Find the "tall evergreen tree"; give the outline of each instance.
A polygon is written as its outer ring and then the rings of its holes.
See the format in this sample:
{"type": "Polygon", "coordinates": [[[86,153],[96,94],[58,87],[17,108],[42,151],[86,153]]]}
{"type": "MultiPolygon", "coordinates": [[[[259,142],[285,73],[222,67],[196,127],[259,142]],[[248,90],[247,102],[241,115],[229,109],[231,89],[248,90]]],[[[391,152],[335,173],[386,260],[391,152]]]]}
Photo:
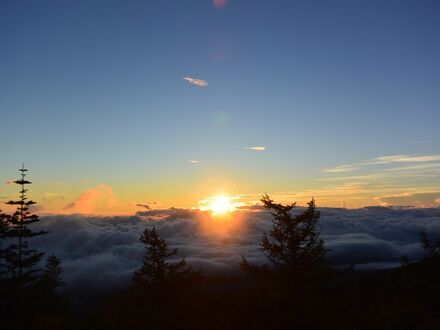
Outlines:
{"type": "Polygon", "coordinates": [[[60,329],[65,327],[68,310],[65,301],[56,294],[56,288],[62,285],[60,261],[56,256],[49,256],[44,272],[37,268],[44,254],[29,247],[28,240],[33,237],[47,233],[43,231],[32,231],[29,226],[39,221],[39,217],[30,212],[29,207],[36,203],[28,199],[26,186],[32,183],[25,179],[27,170],[23,166],[20,170],[21,174],[19,179],[13,182],[21,187],[19,198],[6,204],[18,206],[12,215],[0,213],[0,238],[5,238],[4,242],[9,243],[9,246],[0,250],[0,257],[3,264],[0,270],[1,277],[0,286],[0,329],[23,329],[27,328],[44,329],[60,329]]]}
{"type": "Polygon", "coordinates": [[[27,240],[32,237],[47,233],[43,231],[36,232],[32,231],[28,226],[39,221],[38,215],[32,214],[28,208],[36,203],[28,199],[26,194],[28,190],[24,187],[32,183],[26,180],[26,172],[29,171],[22,166],[21,171],[20,178],[13,182],[21,187],[20,194],[18,199],[7,202],[7,204],[17,206],[16,211],[7,219],[8,225],[6,236],[10,239],[17,240],[5,249],[4,258],[6,265],[9,279],[11,280],[20,288],[33,284],[37,278],[35,273],[39,270],[34,267],[40,262],[44,254],[33,249],[30,249],[27,240]]]}
{"type": "Polygon", "coordinates": [[[169,249],[167,241],[159,236],[155,228],[151,230],[145,229],[139,240],[145,245],[146,251],[141,268],[134,272],[133,281],[135,285],[162,284],[168,284],[188,280],[195,274],[187,264],[184,258],[176,262],[169,262],[168,260],[177,255],[177,249],[169,249]]]}
{"type": "Polygon", "coordinates": [[[41,278],[41,282],[45,290],[49,291],[53,293],[55,292],[55,290],[63,286],[64,284],[61,277],[62,271],[61,262],[59,258],[54,255],[52,255],[47,258],[46,266],[45,266],[43,274],[41,278]]]}
{"type": "MultiPolygon", "coordinates": [[[[296,203],[288,205],[284,205],[274,202],[268,195],[264,195],[261,200],[265,208],[271,211],[273,217],[273,226],[269,233],[265,233],[260,244],[260,249],[263,251],[275,270],[281,275],[286,275],[290,277],[298,277],[321,263],[325,252],[323,241],[319,238],[319,231],[317,226],[320,214],[316,209],[316,205],[313,199],[308,204],[308,208],[303,212],[297,215],[292,215],[291,211],[296,207],[296,203]]],[[[255,266],[250,265],[243,256],[241,266],[243,270],[255,270],[255,266]]]]}

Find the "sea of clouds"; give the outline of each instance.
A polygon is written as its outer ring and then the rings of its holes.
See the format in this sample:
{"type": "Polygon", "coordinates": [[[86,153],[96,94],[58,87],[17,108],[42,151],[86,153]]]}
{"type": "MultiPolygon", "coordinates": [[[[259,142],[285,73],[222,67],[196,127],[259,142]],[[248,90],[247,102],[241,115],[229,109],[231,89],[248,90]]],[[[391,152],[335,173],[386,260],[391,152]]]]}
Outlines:
{"type": "MultiPolygon", "coordinates": [[[[145,249],[139,241],[139,236],[145,228],[156,228],[162,237],[166,238],[170,246],[178,248],[179,256],[184,257],[196,269],[202,269],[205,274],[238,271],[238,263],[242,255],[247,257],[251,262],[260,263],[266,262],[265,258],[258,246],[263,233],[271,228],[271,214],[257,206],[234,212],[229,219],[213,218],[207,213],[197,210],[180,209],[148,210],[140,212],[133,216],[114,216],[110,217],[75,215],[52,215],[42,216],[40,222],[34,225],[34,229],[48,230],[49,234],[36,237],[31,240],[31,246],[50,254],[54,254],[62,259],[62,265],[67,289],[92,288],[96,291],[105,291],[120,288],[129,284],[133,273],[140,265],[145,249]]],[[[359,209],[321,208],[320,228],[322,237],[328,250],[327,259],[332,265],[339,266],[355,264],[357,269],[385,268],[397,266],[402,255],[407,255],[412,262],[421,258],[423,254],[419,241],[419,233],[424,230],[430,237],[440,237],[440,208],[412,208],[368,207],[359,209]]]]}

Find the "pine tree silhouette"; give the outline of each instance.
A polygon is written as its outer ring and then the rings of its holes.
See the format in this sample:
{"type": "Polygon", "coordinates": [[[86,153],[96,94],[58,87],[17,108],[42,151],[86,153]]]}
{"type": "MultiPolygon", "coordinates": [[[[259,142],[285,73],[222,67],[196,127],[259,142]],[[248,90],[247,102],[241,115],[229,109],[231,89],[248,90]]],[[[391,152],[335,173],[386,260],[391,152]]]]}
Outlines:
{"type": "Polygon", "coordinates": [[[17,239],[16,243],[11,244],[5,251],[4,257],[6,264],[9,279],[13,280],[18,287],[22,288],[28,285],[33,284],[37,277],[35,273],[39,270],[34,267],[41,261],[44,254],[35,250],[29,248],[27,239],[36,236],[47,233],[43,231],[35,232],[28,228],[29,225],[39,221],[39,215],[31,214],[28,207],[36,203],[27,199],[25,186],[32,183],[25,179],[27,170],[23,166],[19,171],[21,172],[20,179],[13,182],[21,187],[19,199],[14,201],[12,200],[6,204],[18,206],[16,210],[7,220],[8,226],[6,236],[11,239],[17,239]]]}
{"type": "Polygon", "coordinates": [[[39,221],[38,215],[31,214],[28,208],[36,203],[27,198],[27,191],[26,186],[32,183],[26,180],[27,170],[23,165],[20,171],[20,178],[13,182],[20,186],[19,199],[7,202],[6,204],[17,206],[16,211],[11,215],[2,216],[7,225],[3,230],[2,236],[12,243],[7,247],[2,250],[3,266],[1,286],[5,301],[8,301],[7,306],[9,317],[10,328],[23,330],[34,317],[36,296],[35,293],[39,283],[39,269],[36,267],[40,262],[44,254],[28,247],[28,238],[47,233],[42,231],[37,232],[30,230],[29,225],[39,221]]]}
{"type": "Polygon", "coordinates": [[[421,232],[419,235],[421,244],[424,250],[425,255],[425,259],[438,260],[440,260],[440,237],[435,240],[428,238],[427,234],[425,232],[421,232]]]}
{"type": "Polygon", "coordinates": [[[9,216],[0,210],[0,279],[7,273],[6,269],[6,265],[4,261],[5,254],[5,250],[3,246],[3,240],[7,238],[8,226],[8,222],[9,216]]]}
{"type": "MultiPolygon", "coordinates": [[[[8,215],[4,213],[0,210],[0,240],[4,240],[3,239],[7,237],[7,233],[8,215]]],[[[1,244],[2,241],[0,241],[1,244]]]]}
{"type": "Polygon", "coordinates": [[[185,258],[183,258],[179,261],[175,262],[169,262],[168,259],[177,255],[177,248],[170,250],[165,239],[161,238],[154,227],[152,230],[145,229],[139,240],[145,245],[146,251],[141,268],[134,272],[133,281],[135,285],[162,284],[169,284],[187,280],[196,274],[192,271],[191,267],[186,264],[185,258]]]}
{"type": "Polygon", "coordinates": [[[61,277],[62,271],[61,262],[59,258],[54,255],[50,255],[47,259],[46,265],[43,274],[41,278],[41,282],[45,290],[49,291],[54,293],[56,289],[63,286],[64,284],[61,277]]]}
{"type": "MultiPolygon", "coordinates": [[[[265,208],[271,211],[273,218],[273,226],[269,233],[265,233],[260,244],[260,249],[265,253],[267,258],[278,273],[282,275],[298,277],[301,273],[321,263],[325,253],[324,242],[320,239],[317,225],[320,215],[316,208],[314,199],[308,203],[308,208],[300,214],[294,216],[290,213],[292,209],[296,207],[296,203],[288,205],[284,205],[274,202],[268,195],[264,195],[261,200],[265,208]]],[[[245,270],[255,271],[256,267],[249,264],[246,258],[242,257],[241,268],[245,270]]]]}

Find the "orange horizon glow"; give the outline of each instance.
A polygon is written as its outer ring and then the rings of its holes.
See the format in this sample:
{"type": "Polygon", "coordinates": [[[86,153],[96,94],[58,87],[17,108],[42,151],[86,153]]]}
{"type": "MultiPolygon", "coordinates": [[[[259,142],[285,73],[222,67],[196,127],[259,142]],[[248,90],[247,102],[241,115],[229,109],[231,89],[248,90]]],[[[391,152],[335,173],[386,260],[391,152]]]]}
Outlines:
{"type": "MultiPolygon", "coordinates": [[[[148,191],[138,187],[128,189],[126,185],[88,182],[81,182],[76,185],[66,182],[61,185],[57,182],[50,185],[39,185],[37,180],[35,186],[30,187],[29,198],[38,203],[31,210],[40,214],[76,214],[110,216],[115,215],[132,215],[139,211],[147,209],[159,209],[176,208],[197,209],[210,213],[213,218],[225,218],[238,211],[244,206],[251,206],[260,204],[262,193],[240,181],[231,179],[226,176],[219,176],[204,179],[188,188],[188,185],[175,188],[171,185],[163,187],[150,186],[148,191]]],[[[286,204],[295,202],[300,206],[304,206],[314,195],[318,207],[327,207],[360,208],[367,206],[394,206],[435,207],[440,206],[440,196],[437,188],[425,187],[418,188],[412,187],[391,187],[387,186],[369,187],[357,182],[351,183],[330,181],[323,186],[317,185],[311,189],[305,186],[298,187],[295,191],[266,191],[275,201],[286,204]]],[[[3,202],[14,198],[18,192],[18,187],[7,180],[3,187],[3,202]]],[[[14,212],[14,208],[0,202],[0,209],[8,213],[14,212]]]]}

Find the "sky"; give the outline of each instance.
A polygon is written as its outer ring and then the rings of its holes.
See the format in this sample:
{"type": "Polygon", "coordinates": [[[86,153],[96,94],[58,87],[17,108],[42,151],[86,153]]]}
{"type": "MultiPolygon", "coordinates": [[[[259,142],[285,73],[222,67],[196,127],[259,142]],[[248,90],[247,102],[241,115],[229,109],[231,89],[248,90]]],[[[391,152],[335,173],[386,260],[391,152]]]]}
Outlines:
{"type": "Polygon", "coordinates": [[[139,203],[151,208],[172,207],[197,207],[200,201],[217,194],[227,194],[252,205],[265,192],[278,200],[304,203],[314,196],[318,205],[355,208],[370,205],[413,205],[419,207],[440,206],[440,2],[433,0],[306,1],[280,0],[177,0],[173,1],[133,0],[63,0],[15,1],[0,1],[0,202],[17,194],[17,187],[11,184],[23,162],[30,169],[31,195],[43,213],[127,214],[139,211],[139,203]]]}

